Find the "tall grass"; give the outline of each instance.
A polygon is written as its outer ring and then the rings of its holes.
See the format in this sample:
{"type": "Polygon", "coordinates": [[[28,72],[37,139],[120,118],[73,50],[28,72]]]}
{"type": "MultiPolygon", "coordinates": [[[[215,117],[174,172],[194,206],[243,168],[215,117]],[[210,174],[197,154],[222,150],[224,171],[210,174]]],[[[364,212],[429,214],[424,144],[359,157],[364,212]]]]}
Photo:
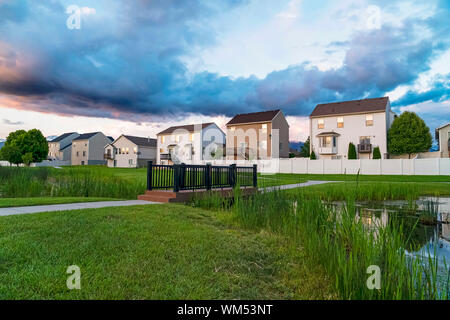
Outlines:
{"type": "Polygon", "coordinates": [[[437,273],[438,261],[432,253],[425,260],[408,254],[406,247],[410,247],[410,240],[414,227],[406,227],[400,218],[392,217],[385,227],[370,228],[358,217],[355,202],[355,194],[348,193],[344,206],[340,207],[325,204],[319,197],[313,197],[302,189],[292,193],[278,191],[259,193],[247,198],[235,197],[232,208],[224,207],[220,198],[209,199],[208,207],[212,208],[230,210],[238,224],[245,228],[268,231],[286,236],[287,240],[305,249],[311,266],[321,264],[334,279],[336,289],[342,299],[448,299],[448,294],[439,290],[437,273]],[[379,266],[381,271],[381,288],[372,290],[367,287],[368,267],[374,265],[379,266]]]}
{"type": "Polygon", "coordinates": [[[41,167],[37,168],[11,167],[0,167],[0,197],[25,197],[48,196],[57,197],[61,196],[82,197],[108,197],[126,199],[134,199],[140,194],[144,193],[146,188],[145,182],[138,180],[123,179],[113,175],[106,174],[102,171],[97,172],[94,167],[90,170],[74,168],[57,169],[41,167]]]}

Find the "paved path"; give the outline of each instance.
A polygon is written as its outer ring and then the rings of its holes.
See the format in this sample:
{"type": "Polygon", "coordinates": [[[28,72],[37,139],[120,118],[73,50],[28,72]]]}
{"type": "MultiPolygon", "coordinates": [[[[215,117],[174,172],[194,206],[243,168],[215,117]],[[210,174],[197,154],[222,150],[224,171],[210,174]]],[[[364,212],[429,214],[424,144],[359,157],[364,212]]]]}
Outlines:
{"type": "Polygon", "coordinates": [[[319,181],[311,180],[304,183],[293,184],[276,186],[261,188],[259,188],[259,191],[266,191],[281,190],[285,190],[304,187],[315,185],[318,185],[328,183],[339,182],[343,182],[341,181],[319,181]]]}
{"type": "Polygon", "coordinates": [[[0,208],[0,216],[4,216],[22,214],[26,214],[44,212],[49,212],[71,210],[96,208],[113,207],[130,206],[139,205],[160,204],[157,202],[153,202],[138,200],[131,200],[129,201],[111,201],[91,202],[64,204],[49,205],[31,206],[20,207],[0,208]]]}

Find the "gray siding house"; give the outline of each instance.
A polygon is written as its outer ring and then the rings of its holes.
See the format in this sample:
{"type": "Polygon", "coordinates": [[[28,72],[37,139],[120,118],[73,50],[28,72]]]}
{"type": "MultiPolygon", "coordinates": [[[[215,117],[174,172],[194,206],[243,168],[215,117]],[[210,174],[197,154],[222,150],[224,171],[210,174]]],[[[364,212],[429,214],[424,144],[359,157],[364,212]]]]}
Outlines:
{"type": "Polygon", "coordinates": [[[76,132],[71,132],[69,133],[65,133],[48,142],[49,149],[48,160],[71,161],[72,141],[81,135],[76,132]]]}
{"type": "Polygon", "coordinates": [[[72,141],[72,146],[71,165],[101,165],[106,164],[106,160],[104,158],[104,149],[106,145],[110,144],[113,140],[112,138],[106,136],[101,132],[95,132],[91,133],[82,134],[78,137],[72,141]]]}

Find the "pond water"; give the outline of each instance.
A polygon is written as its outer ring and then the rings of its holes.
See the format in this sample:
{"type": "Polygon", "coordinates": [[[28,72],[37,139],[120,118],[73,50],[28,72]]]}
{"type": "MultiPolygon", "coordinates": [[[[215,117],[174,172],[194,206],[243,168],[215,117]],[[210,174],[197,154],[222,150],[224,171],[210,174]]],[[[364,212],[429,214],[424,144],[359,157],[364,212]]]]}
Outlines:
{"type": "Polygon", "coordinates": [[[433,198],[427,197],[422,197],[415,201],[388,201],[371,203],[365,202],[360,202],[356,204],[357,217],[367,226],[375,228],[386,226],[390,220],[395,218],[403,223],[405,234],[409,234],[405,239],[405,247],[408,254],[418,258],[436,257],[438,262],[438,278],[443,285],[442,290],[448,290],[447,284],[449,283],[450,273],[450,197],[433,198]]]}

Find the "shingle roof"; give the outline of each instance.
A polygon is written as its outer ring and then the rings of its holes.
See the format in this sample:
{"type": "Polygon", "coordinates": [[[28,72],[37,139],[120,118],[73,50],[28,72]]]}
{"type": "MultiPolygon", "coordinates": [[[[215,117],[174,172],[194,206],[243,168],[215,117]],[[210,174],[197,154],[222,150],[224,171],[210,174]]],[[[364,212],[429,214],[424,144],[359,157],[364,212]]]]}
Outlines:
{"type": "Polygon", "coordinates": [[[93,133],[89,133],[81,134],[80,136],[73,140],[74,141],[81,140],[85,140],[89,139],[99,133],[101,132],[91,132],[93,133]]]}
{"type": "Polygon", "coordinates": [[[72,146],[72,143],[69,144],[59,150],[62,151],[66,149],[67,149],[67,148],[72,146]]]}
{"type": "MultiPolygon", "coordinates": [[[[195,130],[195,126],[197,125],[183,125],[181,126],[176,126],[170,127],[158,133],[157,135],[164,134],[168,134],[172,133],[176,130],[185,130],[189,132],[194,132],[195,130]]],[[[202,128],[203,129],[213,124],[214,123],[205,123],[201,124],[202,128]]]]}
{"type": "Polygon", "coordinates": [[[281,111],[279,109],[275,110],[274,110],[259,112],[243,114],[239,114],[233,117],[227,124],[228,125],[239,124],[250,123],[261,122],[270,121],[281,111]]]}
{"type": "Polygon", "coordinates": [[[381,111],[385,111],[389,98],[387,97],[381,97],[383,98],[378,98],[358,100],[346,101],[323,104],[317,105],[309,117],[314,117],[331,115],[346,114],[381,111]]]}
{"type": "Polygon", "coordinates": [[[66,138],[71,135],[76,134],[76,132],[72,132],[68,133],[65,133],[57,137],[50,141],[51,142],[58,142],[66,138]]]}
{"type": "Polygon", "coordinates": [[[124,135],[125,139],[126,138],[135,144],[139,146],[154,147],[158,146],[157,145],[157,140],[143,137],[138,137],[134,136],[124,135]]]}

